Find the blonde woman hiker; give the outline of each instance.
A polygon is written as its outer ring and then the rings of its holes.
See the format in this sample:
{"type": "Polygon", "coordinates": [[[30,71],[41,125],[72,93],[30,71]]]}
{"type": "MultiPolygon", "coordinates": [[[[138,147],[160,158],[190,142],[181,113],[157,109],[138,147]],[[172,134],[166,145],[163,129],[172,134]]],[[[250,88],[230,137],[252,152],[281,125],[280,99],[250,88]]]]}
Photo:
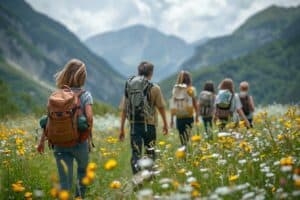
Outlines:
{"type": "Polygon", "coordinates": [[[121,110],[121,124],[119,137],[120,141],[123,141],[125,137],[125,122],[127,117],[130,124],[130,141],[132,154],[131,159],[131,166],[133,174],[138,173],[141,169],[137,162],[142,158],[143,149],[143,145],[145,153],[150,159],[155,160],[155,154],[156,136],[158,121],[158,111],[163,119],[163,134],[168,135],[168,127],[165,110],[165,102],[159,86],[151,82],[154,70],[154,66],[152,63],[144,61],[139,64],[138,69],[138,75],[130,77],[126,82],[125,87],[125,93],[120,106],[121,110]]]}
{"type": "Polygon", "coordinates": [[[191,132],[192,127],[194,122],[194,114],[196,113],[195,119],[197,123],[198,121],[196,91],[192,84],[192,79],[190,73],[186,71],[181,71],[178,75],[177,81],[173,88],[171,102],[170,100],[171,116],[171,120],[170,124],[172,128],[174,125],[174,119],[176,116],[176,127],[179,133],[180,142],[182,146],[186,146],[190,138],[191,132]]]}
{"type": "Polygon", "coordinates": [[[43,153],[45,146],[45,141],[48,140],[49,145],[53,147],[55,157],[60,181],[60,189],[71,192],[73,179],[73,165],[75,160],[77,167],[77,176],[75,197],[84,198],[86,187],[82,184],[82,180],[85,176],[89,158],[89,142],[91,138],[91,133],[93,125],[93,114],[92,109],[93,99],[91,93],[83,89],[87,76],[86,66],[82,61],[75,59],[71,59],[62,70],[55,74],[57,90],[51,94],[48,100],[48,116],[42,127],[45,129],[37,148],[38,152],[43,153]]]}
{"type": "Polygon", "coordinates": [[[219,120],[220,124],[219,129],[223,130],[228,122],[233,122],[238,123],[239,119],[239,117],[244,120],[245,123],[247,127],[251,127],[250,126],[249,122],[242,109],[242,105],[240,101],[240,99],[238,95],[234,93],[234,85],[233,80],[229,78],[225,78],[219,85],[219,89],[218,93],[216,97],[215,106],[215,116],[214,120],[219,120]]]}
{"type": "Polygon", "coordinates": [[[250,95],[249,94],[249,83],[245,81],[244,81],[240,83],[240,90],[239,97],[242,105],[242,109],[247,118],[249,122],[251,127],[253,127],[252,120],[253,122],[253,115],[255,108],[253,97],[250,95]]]}

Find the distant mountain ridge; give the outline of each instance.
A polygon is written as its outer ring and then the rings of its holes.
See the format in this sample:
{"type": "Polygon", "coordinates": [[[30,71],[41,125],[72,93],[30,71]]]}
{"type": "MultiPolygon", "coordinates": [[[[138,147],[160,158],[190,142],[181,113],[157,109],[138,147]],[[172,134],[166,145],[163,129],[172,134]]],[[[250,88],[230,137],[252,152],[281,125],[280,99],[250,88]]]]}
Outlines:
{"type": "MultiPolygon", "coordinates": [[[[248,81],[250,84],[250,92],[254,97],[256,104],[261,104],[265,105],[273,103],[291,104],[292,103],[299,104],[300,102],[299,84],[300,80],[300,16],[295,16],[292,23],[278,34],[278,38],[247,54],[236,59],[228,60],[221,64],[208,66],[191,71],[194,86],[200,91],[203,87],[206,80],[213,80],[216,88],[221,80],[227,77],[234,79],[236,92],[238,92],[238,84],[242,81],[248,81]]],[[[172,88],[176,79],[175,75],[161,82],[163,91],[166,97],[170,97],[172,88]]]]}
{"type": "MultiPolygon", "coordinates": [[[[54,81],[53,76],[58,70],[62,68],[67,61],[72,58],[77,58],[82,60],[86,65],[88,73],[88,77],[86,85],[86,89],[93,91],[93,96],[97,99],[113,104],[117,104],[120,99],[123,86],[123,78],[119,73],[112,69],[110,65],[102,58],[91,52],[85,45],[81,43],[79,39],[62,25],[46,16],[35,11],[26,3],[22,0],[0,0],[0,53],[5,62],[12,62],[19,66],[19,70],[30,75],[37,80],[42,80],[47,84],[54,86],[54,81]]],[[[5,81],[12,83],[9,79],[5,81]]],[[[8,68],[14,65],[7,65],[8,68]]],[[[2,74],[0,78],[3,79],[2,74]]]]}
{"type": "Polygon", "coordinates": [[[196,47],[194,54],[189,58],[181,65],[181,69],[192,70],[200,68],[206,66],[210,65],[219,64],[230,59],[234,59],[244,55],[270,42],[279,38],[282,31],[290,25],[297,16],[300,16],[300,7],[291,8],[287,8],[272,6],[258,13],[251,17],[232,34],[216,38],[210,40],[204,44],[196,47]]]}
{"type": "Polygon", "coordinates": [[[153,28],[150,28],[143,25],[135,25],[116,31],[108,32],[90,37],[85,42],[88,47],[95,53],[107,59],[115,69],[121,72],[121,74],[127,77],[136,73],[137,66],[141,61],[146,60],[152,62],[155,66],[155,80],[160,80],[177,71],[179,66],[187,57],[191,56],[194,48],[193,46],[188,44],[183,40],[177,37],[170,35],[166,35],[153,28]]]}

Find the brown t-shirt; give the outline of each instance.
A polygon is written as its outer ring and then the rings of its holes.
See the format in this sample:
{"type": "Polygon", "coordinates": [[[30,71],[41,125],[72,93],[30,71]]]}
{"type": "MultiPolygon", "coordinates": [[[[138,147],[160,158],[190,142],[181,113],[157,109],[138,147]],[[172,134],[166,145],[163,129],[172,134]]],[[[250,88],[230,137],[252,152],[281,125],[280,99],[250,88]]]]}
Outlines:
{"type": "MultiPolygon", "coordinates": [[[[150,101],[151,105],[154,105],[154,115],[151,117],[146,119],[146,123],[150,125],[154,125],[157,126],[158,120],[158,116],[157,109],[166,107],[165,106],[165,101],[163,95],[159,86],[155,84],[154,84],[152,88],[151,87],[150,96],[150,101]]],[[[120,104],[120,109],[125,112],[126,112],[125,99],[124,95],[123,97],[120,104]]]]}

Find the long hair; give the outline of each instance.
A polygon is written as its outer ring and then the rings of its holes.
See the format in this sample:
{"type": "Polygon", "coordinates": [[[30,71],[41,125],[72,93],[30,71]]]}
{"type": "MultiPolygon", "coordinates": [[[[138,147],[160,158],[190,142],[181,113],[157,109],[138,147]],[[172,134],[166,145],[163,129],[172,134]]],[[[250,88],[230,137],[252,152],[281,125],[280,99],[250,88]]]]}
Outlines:
{"type": "Polygon", "coordinates": [[[219,89],[224,90],[229,90],[233,95],[234,93],[234,85],[233,80],[229,78],[225,78],[221,83],[220,82],[219,89]]]}
{"type": "Polygon", "coordinates": [[[85,65],[83,62],[77,59],[71,59],[64,67],[63,69],[54,75],[56,82],[56,84],[58,88],[62,88],[66,85],[70,87],[81,87],[84,85],[87,75],[87,73],[85,65]]]}
{"type": "Polygon", "coordinates": [[[187,86],[191,86],[192,84],[192,79],[190,73],[186,71],[181,71],[178,76],[176,83],[179,84],[186,84],[187,86]]]}

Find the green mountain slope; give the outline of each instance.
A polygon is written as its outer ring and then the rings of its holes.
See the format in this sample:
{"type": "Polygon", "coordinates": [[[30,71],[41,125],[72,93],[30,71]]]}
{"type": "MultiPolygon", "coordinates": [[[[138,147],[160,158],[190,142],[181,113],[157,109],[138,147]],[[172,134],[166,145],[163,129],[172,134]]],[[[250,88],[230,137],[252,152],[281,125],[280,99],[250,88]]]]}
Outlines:
{"type": "MultiPolygon", "coordinates": [[[[194,85],[200,90],[206,80],[213,80],[217,85],[223,78],[228,77],[232,78],[235,82],[237,89],[238,83],[245,80],[250,82],[251,91],[257,103],[262,104],[269,104],[274,102],[281,103],[299,103],[300,95],[299,91],[300,73],[300,18],[296,18],[293,23],[280,34],[280,39],[274,41],[243,57],[225,62],[225,63],[192,71],[194,85]]],[[[169,79],[161,83],[163,90],[168,97],[170,96],[170,92],[177,77],[174,76],[169,79]]]]}
{"type": "Polygon", "coordinates": [[[236,30],[233,34],[209,40],[208,42],[203,45],[197,47],[193,56],[185,61],[181,66],[182,69],[192,70],[197,69],[204,66],[213,65],[222,63],[230,59],[234,59],[244,55],[274,40],[279,39],[282,32],[284,30],[291,24],[292,24],[295,19],[300,16],[300,7],[292,8],[284,8],[272,6],[249,18],[241,27],[236,30]]]}
{"type": "Polygon", "coordinates": [[[21,0],[0,0],[0,52],[5,60],[9,63],[12,62],[21,67],[20,70],[38,80],[43,80],[49,84],[54,85],[53,75],[71,58],[78,58],[86,63],[88,74],[87,89],[91,90],[95,98],[115,105],[119,102],[123,85],[121,75],[112,69],[110,65],[105,60],[89,51],[89,49],[82,44],[79,39],[62,25],[43,15],[33,10],[28,4],[21,0]]]}
{"type": "Polygon", "coordinates": [[[39,82],[34,80],[27,74],[17,69],[10,64],[8,64],[0,55],[0,88],[1,92],[0,97],[0,102],[1,106],[0,113],[0,119],[7,115],[10,115],[22,112],[23,113],[27,113],[33,111],[37,111],[44,108],[42,107],[46,105],[47,96],[50,94],[50,88],[44,86],[39,82]]]}

